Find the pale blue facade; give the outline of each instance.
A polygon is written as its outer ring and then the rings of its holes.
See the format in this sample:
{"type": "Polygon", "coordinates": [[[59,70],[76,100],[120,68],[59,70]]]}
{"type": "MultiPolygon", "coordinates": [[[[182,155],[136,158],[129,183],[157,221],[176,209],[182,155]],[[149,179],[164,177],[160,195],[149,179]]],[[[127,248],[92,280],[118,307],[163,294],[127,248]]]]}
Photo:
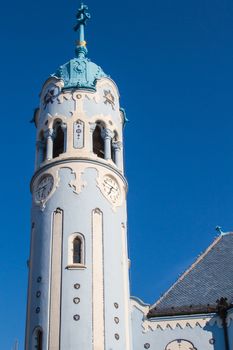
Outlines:
{"type": "Polygon", "coordinates": [[[54,350],[138,350],[142,349],[165,350],[233,350],[233,313],[232,309],[233,291],[233,234],[229,233],[218,237],[206,251],[153,306],[147,305],[135,298],[130,299],[128,270],[129,264],[127,249],[127,213],[126,208],[127,182],[124,176],[123,155],[123,129],[127,118],[119,103],[119,93],[116,85],[104,72],[101,68],[87,58],[87,51],[84,36],[84,26],[89,16],[86,5],[81,5],[77,15],[77,28],[81,33],[76,49],[76,57],[60,67],[45,83],[41,91],[39,108],[35,111],[34,120],[37,129],[35,171],[31,183],[32,196],[31,231],[27,317],[25,349],[54,350]]]}
{"type": "Polygon", "coordinates": [[[134,304],[143,305],[139,300],[137,301],[134,300],[132,311],[132,326],[133,350],[145,349],[166,350],[172,349],[195,350],[203,349],[208,350],[228,350],[233,349],[233,345],[232,340],[233,336],[232,329],[232,310],[229,310],[228,323],[229,348],[226,347],[224,336],[224,332],[221,319],[219,318],[217,314],[200,314],[159,317],[152,318],[148,320],[143,311],[138,309],[134,304]],[[179,340],[184,340],[190,343],[188,347],[180,345],[179,340]],[[173,347],[169,347],[170,343],[174,343],[173,347]]]}

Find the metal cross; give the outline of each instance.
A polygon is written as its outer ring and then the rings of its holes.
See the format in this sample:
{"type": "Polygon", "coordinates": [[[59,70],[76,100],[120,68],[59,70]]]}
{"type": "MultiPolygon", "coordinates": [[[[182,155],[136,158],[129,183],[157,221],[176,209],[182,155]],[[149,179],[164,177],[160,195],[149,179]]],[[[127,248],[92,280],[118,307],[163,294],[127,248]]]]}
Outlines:
{"type": "Polygon", "coordinates": [[[82,3],[76,15],[77,20],[77,24],[74,26],[74,30],[76,31],[80,30],[80,36],[79,40],[80,42],[84,42],[85,41],[84,36],[84,26],[86,25],[86,21],[91,18],[90,14],[86,11],[88,11],[88,7],[82,3]]]}

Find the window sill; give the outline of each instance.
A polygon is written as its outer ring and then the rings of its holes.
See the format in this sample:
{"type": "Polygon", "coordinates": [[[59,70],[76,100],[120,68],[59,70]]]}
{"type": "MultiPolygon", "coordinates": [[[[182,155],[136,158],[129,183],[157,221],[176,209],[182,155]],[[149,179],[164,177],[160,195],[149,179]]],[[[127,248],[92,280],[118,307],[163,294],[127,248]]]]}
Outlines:
{"type": "Polygon", "coordinates": [[[86,269],[86,266],[83,264],[70,264],[72,265],[68,265],[67,264],[66,269],[71,270],[77,270],[82,269],[80,270],[85,269],[86,269]]]}

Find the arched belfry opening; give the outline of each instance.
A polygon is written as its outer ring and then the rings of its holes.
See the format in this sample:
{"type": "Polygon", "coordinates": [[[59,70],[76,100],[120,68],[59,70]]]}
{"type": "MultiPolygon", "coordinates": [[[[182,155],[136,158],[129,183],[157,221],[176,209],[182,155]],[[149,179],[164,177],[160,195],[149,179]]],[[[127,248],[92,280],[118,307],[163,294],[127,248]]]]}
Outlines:
{"type": "Polygon", "coordinates": [[[53,158],[55,158],[59,156],[60,154],[64,153],[65,149],[65,138],[64,131],[62,127],[62,123],[59,121],[55,123],[54,128],[54,132],[53,149],[53,158]]]}
{"type": "Polygon", "coordinates": [[[104,142],[103,138],[101,134],[102,134],[102,127],[100,123],[101,122],[97,123],[97,124],[93,133],[93,151],[98,157],[103,158],[104,158],[104,142]]]}
{"type": "Polygon", "coordinates": [[[46,155],[47,149],[46,140],[44,135],[44,131],[42,130],[39,135],[39,137],[37,145],[37,164],[38,166],[43,162],[46,160],[46,155]]]}

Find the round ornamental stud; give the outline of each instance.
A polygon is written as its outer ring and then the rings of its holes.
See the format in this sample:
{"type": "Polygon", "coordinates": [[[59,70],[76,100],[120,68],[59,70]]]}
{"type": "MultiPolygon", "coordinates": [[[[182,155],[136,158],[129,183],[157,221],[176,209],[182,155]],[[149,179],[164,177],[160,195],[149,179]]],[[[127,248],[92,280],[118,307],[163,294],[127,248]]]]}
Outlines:
{"type": "Polygon", "coordinates": [[[114,306],[117,310],[119,308],[119,304],[115,302],[114,305],[114,306]]]}
{"type": "Polygon", "coordinates": [[[120,337],[119,334],[116,333],[115,335],[115,339],[118,340],[119,340],[120,337]]]}
{"type": "Polygon", "coordinates": [[[76,297],[73,299],[73,301],[76,305],[77,304],[80,302],[80,298],[76,297]]]}
{"type": "Polygon", "coordinates": [[[118,317],[114,317],[114,321],[117,325],[119,322],[119,318],[118,317]]]}
{"type": "Polygon", "coordinates": [[[80,320],[80,316],[76,314],[76,315],[73,316],[73,319],[76,321],[80,320]]]}
{"type": "Polygon", "coordinates": [[[37,282],[40,283],[42,279],[42,277],[40,275],[37,279],[37,282]]]}
{"type": "Polygon", "coordinates": [[[36,309],[36,313],[39,313],[40,311],[40,307],[37,307],[36,309]]]}
{"type": "Polygon", "coordinates": [[[74,283],[74,287],[75,289],[79,289],[80,288],[80,284],[76,283],[75,285],[74,283]]]}
{"type": "Polygon", "coordinates": [[[144,346],[145,349],[149,349],[150,348],[150,344],[149,343],[145,343],[144,346]]]}
{"type": "Polygon", "coordinates": [[[36,296],[38,299],[41,295],[41,292],[39,291],[36,292],[36,296]]]}
{"type": "Polygon", "coordinates": [[[215,339],[213,338],[212,337],[209,341],[210,344],[214,344],[215,343],[215,339]]]}

